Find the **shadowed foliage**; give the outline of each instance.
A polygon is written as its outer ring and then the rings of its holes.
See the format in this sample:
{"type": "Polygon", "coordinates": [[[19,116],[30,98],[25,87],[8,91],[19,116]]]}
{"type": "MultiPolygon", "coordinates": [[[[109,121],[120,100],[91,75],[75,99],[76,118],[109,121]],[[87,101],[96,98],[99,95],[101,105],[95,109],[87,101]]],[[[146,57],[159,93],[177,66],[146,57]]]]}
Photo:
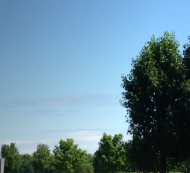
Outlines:
{"type": "MultiPolygon", "coordinates": [[[[123,94],[122,104],[127,110],[127,120],[129,123],[128,133],[132,134],[135,140],[139,142],[139,146],[145,146],[140,148],[143,153],[143,148],[147,148],[150,153],[154,158],[150,157],[148,162],[156,161],[159,165],[159,172],[164,173],[167,171],[167,158],[175,158],[181,160],[185,159],[190,156],[190,106],[190,68],[189,45],[186,45],[184,53],[184,57],[180,54],[178,41],[176,41],[174,33],[165,32],[163,36],[156,39],[154,35],[149,42],[145,45],[137,58],[133,60],[131,73],[126,76],[122,76],[123,81],[122,86],[126,92],[121,93],[123,94]]],[[[151,168],[151,171],[157,171],[156,166],[151,168]]],[[[133,140],[132,144],[137,145],[133,140]]],[[[142,157],[142,162],[143,160],[145,157],[142,157]]]]}

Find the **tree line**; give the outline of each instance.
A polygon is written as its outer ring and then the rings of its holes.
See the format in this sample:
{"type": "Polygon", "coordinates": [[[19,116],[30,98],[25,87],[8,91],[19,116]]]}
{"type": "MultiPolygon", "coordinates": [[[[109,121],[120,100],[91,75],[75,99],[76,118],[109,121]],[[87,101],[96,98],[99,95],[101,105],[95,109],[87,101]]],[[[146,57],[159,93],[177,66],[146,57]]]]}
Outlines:
{"type": "Polygon", "coordinates": [[[123,135],[121,134],[116,135],[113,137],[104,133],[99,143],[99,147],[97,151],[93,154],[88,153],[80,148],[75,144],[73,139],[61,140],[59,141],[59,145],[56,145],[52,153],[48,145],[44,144],[38,144],[36,151],[31,154],[19,154],[18,148],[16,146],[14,142],[9,145],[5,144],[1,146],[1,153],[5,160],[5,173],[66,173],[82,173],[105,172],[116,172],[123,171],[128,169],[126,164],[125,143],[122,139],[123,139],[123,135]]]}
{"type": "Polygon", "coordinates": [[[7,173],[59,173],[63,172],[68,173],[74,172],[77,173],[87,172],[92,173],[93,171],[92,160],[92,155],[87,153],[86,151],[79,148],[77,144],[75,144],[73,139],[67,139],[66,141],[62,140],[59,141],[59,145],[56,145],[53,151],[51,151],[48,145],[44,144],[38,144],[37,147],[36,151],[34,151],[31,155],[29,154],[20,154],[17,147],[16,147],[15,143],[11,143],[10,145],[4,144],[1,148],[1,153],[2,155],[5,159],[5,165],[4,172],[7,173]]]}
{"type": "Polygon", "coordinates": [[[31,169],[25,172],[35,171],[40,173],[47,172],[80,173],[84,172],[107,173],[130,172],[158,172],[165,173],[171,171],[186,172],[190,173],[190,44],[185,44],[182,54],[179,50],[179,42],[176,40],[174,31],[171,33],[165,32],[163,36],[158,38],[152,36],[151,40],[145,44],[140,53],[136,58],[132,60],[132,68],[130,72],[127,76],[122,75],[122,83],[121,85],[124,90],[122,94],[121,104],[127,111],[126,120],[129,124],[128,133],[132,135],[132,139],[128,141],[123,141],[123,134],[118,134],[111,136],[104,133],[100,140],[98,150],[92,155],[81,149],[76,145],[72,139],[60,140],[59,144],[51,153],[48,146],[44,144],[39,144],[36,151],[31,155],[20,155],[13,142],[10,146],[3,145],[1,151],[6,160],[5,165],[5,173],[24,172],[24,169],[31,169]]]}
{"type": "MultiPolygon", "coordinates": [[[[140,149],[140,145],[135,151],[131,144],[132,140],[126,141],[123,140],[123,134],[117,134],[113,136],[104,133],[100,140],[98,150],[93,154],[87,153],[86,151],[79,148],[77,144],[75,144],[73,139],[60,140],[59,145],[56,145],[52,153],[48,145],[44,144],[38,144],[37,149],[31,154],[19,154],[18,148],[16,146],[14,142],[9,145],[5,144],[1,146],[1,153],[5,159],[5,173],[104,173],[113,173],[136,172],[144,172],[150,169],[149,165],[153,164],[152,156],[145,153],[148,151],[143,149],[145,148],[140,149]]],[[[189,158],[181,162],[177,162],[171,159],[167,163],[168,168],[170,168],[169,171],[182,172],[189,172],[190,168],[190,158],[189,158]]]]}

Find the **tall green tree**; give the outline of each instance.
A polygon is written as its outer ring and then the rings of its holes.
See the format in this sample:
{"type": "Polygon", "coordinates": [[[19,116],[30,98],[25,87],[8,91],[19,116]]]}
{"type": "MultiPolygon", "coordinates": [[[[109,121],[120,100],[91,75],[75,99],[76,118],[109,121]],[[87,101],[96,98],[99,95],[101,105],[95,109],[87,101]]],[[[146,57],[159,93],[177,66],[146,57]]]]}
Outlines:
{"type": "Polygon", "coordinates": [[[21,158],[19,154],[19,152],[16,146],[15,147],[15,143],[11,143],[10,145],[5,145],[7,144],[2,145],[1,149],[1,153],[2,155],[5,159],[5,163],[4,172],[7,173],[13,173],[18,171],[22,163],[21,158]]]}
{"type": "Polygon", "coordinates": [[[42,144],[38,144],[37,149],[33,154],[33,163],[34,169],[36,173],[44,173],[48,171],[52,163],[51,162],[51,153],[48,145],[42,144]]]}
{"type": "Polygon", "coordinates": [[[131,73],[126,76],[122,76],[123,81],[122,86],[126,92],[123,92],[122,104],[127,110],[127,120],[129,123],[128,133],[132,134],[140,141],[142,140],[149,144],[149,151],[153,150],[153,152],[158,156],[159,172],[164,173],[167,171],[167,159],[172,157],[177,158],[184,159],[190,155],[190,137],[189,133],[190,129],[190,105],[190,77],[189,68],[190,64],[189,57],[189,49],[185,48],[185,57],[183,58],[179,50],[179,43],[176,41],[174,33],[165,32],[163,36],[157,39],[153,36],[150,41],[145,45],[137,58],[133,60],[131,73]]]}
{"type": "Polygon", "coordinates": [[[123,135],[122,134],[114,135],[114,137],[110,136],[112,135],[107,135],[105,132],[99,143],[99,147],[97,151],[95,153],[94,164],[95,172],[109,172],[113,173],[115,172],[127,170],[126,169],[128,165],[125,163],[127,163],[126,156],[126,152],[124,148],[124,142],[122,141],[123,137],[123,135]]]}
{"type": "Polygon", "coordinates": [[[60,139],[59,146],[55,146],[55,149],[53,150],[55,158],[55,166],[56,170],[61,171],[59,172],[64,172],[69,173],[74,172],[74,170],[81,166],[84,162],[85,164],[87,159],[87,155],[86,151],[79,148],[78,149],[78,145],[74,144],[74,140],[72,139],[68,139],[65,141],[60,139]]]}

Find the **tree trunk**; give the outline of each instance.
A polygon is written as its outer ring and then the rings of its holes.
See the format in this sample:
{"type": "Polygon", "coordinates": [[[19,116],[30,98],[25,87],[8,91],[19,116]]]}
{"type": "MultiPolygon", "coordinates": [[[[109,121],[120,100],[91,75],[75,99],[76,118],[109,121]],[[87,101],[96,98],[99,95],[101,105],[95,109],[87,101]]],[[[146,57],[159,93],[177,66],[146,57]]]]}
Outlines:
{"type": "Polygon", "coordinates": [[[160,163],[160,173],[166,173],[167,170],[166,157],[161,154],[160,163]]]}

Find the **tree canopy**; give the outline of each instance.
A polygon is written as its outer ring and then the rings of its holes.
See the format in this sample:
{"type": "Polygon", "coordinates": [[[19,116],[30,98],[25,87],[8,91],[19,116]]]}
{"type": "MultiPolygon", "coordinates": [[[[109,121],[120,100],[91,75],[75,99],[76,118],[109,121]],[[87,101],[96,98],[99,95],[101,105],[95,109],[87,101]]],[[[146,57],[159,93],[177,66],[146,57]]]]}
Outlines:
{"type": "Polygon", "coordinates": [[[123,136],[122,134],[114,135],[114,137],[110,136],[112,135],[107,135],[105,132],[99,143],[99,147],[97,151],[95,153],[94,163],[95,171],[98,172],[112,172],[124,171],[126,168],[126,153],[124,147],[123,136]]]}
{"type": "Polygon", "coordinates": [[[190,102],[190,65],[189,46],[186,45],[184,53],[184,57],[180,54],[178,41],[175,38],[175,33],[171,33],[165,32],[163,36],[156,39],[154,35],[149,43],[148,41],[137,58],[132,61],[132,71],[126,76],[122,76],[123,81],[122,86],[125,90],[122,94],[122,104],[127,110],[127,120],[129,123],[128,133],[132,134],[135,138],[135,139],[148,144],[150,151],[157,155],[159,162],[159,171],[166,172],[167,168],[166,167],[167,159],[172,157],[182,159],[189,157],[190,153],[190,137],[189,133],[190,129],[190,107],[188,106],[190,102]]]}
{"type": "Polygon", "coordinates": [[[74,172],[75,173],[93,173],[94,172],[94,168],[93,168],[92,164],[87,163],[83,163],[77,167],[74,172]]]}
{"type": "Polygon", "coordinates": [[[74,172],[74,170],[81,166],[81,165],[87,161],[87,155],[86,151],[79,148],[78,149],[78,145],[74,144],[74,140],[72,139],[68,139],[65,141],[60,139],[59,146],[55,146],[55,149],[53,150],[55,157],[55,166],[57,170],[66,172],[67,173],[74,172]]]}
{"type": "Polygon", "coordinates": [[[31,155],[27,154],[23,154],[22,156],[21,154],[22,165],[20,167],[19,173],[34,173],[33,164],[33,157],[31,155]]]}
{"type": "Polygon", "coordinates": [[[18,171],[22,163],[21,159],[21,155],[20,157],[19,152],[16,146],[15,147],[15,143],[11,143],[10,145],[5,145],[7,144],[2,145],[1,149],[1,153],[2,155],[5,159],[5,163],[4,172],[8,173],[12,173],[18,171]]]}
{"type": "Polygon", "coordinates": [[[52,164],[50,158],[50,151],[49,146],[48,146],[44,144],[38,144],[37,149],[33,154],[33,164],[35,172],[44,173],[42,172],[47,172],[48,168],[49,170],[50,164],[52,164]]]}

